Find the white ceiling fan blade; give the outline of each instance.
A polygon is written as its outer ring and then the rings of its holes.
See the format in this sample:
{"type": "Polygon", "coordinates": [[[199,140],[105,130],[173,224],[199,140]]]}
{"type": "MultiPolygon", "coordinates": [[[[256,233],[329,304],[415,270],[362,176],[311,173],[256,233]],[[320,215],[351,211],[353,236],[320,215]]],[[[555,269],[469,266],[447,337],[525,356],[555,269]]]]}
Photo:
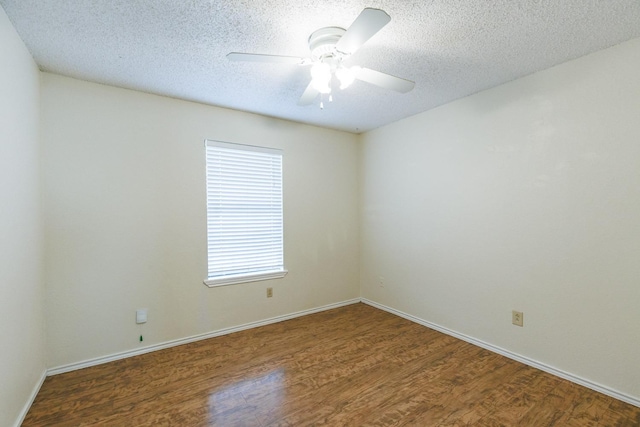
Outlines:
{"type": "Polygon", "coordinates": [[[393,90],[402,93],[410,92],[415,86],[415,82],[370,69],[366,68],[360,68],[355,73],[355,78],[362,81],[387,89],[393,90]]]}
{"type": "Polygon", "coordinates": [[[300,106],[305,106],[310,105],[312,104],[319,93],[319,91],[313,86],[313,82],[310,82],[298,102],[299,107],[300,106]]]}
{"type": "Polygon", "coordinates": [[[252,62],[275,63],[282,63],[296,65],[303,65],[308,62],[305,58],[289,56],[258,54],[232,52],[227,54],[227,58],[231,61],[245,61],[252,62]]]}
{"type": "Polygon", "coordinates": [[[347,54],[352,54],[356,51],[368,40],[387,24],[391,18],[385,11],[379,9],[365,8],[342,36],[336,45],[336,49],[340,52],[347,54]]]}

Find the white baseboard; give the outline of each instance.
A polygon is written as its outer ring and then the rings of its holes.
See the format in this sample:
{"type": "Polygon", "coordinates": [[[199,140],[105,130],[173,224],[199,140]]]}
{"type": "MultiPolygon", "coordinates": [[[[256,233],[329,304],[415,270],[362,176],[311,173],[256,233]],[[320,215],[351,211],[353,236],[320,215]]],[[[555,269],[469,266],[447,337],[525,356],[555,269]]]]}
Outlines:
{"type": "Polygon", "coordinates": [[[50,376],[98,365],[130,357],[164,349],[228,334],[283,321],[311,314],[336,308],[360,302],[360,298],[352,299],[315,308],[296,312],[263,320],[201,334],[165,342],[132,350],[126,351],[52,368],[47,371],[47,375],[50,376]]]}
{"type": "Polygon", "coordinates": [[[543,371],[635,406],[640,407],[640,399],[545,364],[466,335],[441,326],[365,298],[356,298],[349,300],[262,320],[180,339],[170,341],[146,347],[82,361],[49,369],[43,375],[39,383],[35,388],[29,401],[25,406],[15,427],[21,424],[38,392],[46,376],[55,375],[151,352],[206,339],[267,325],[356,303],[361,302],[406,319],[429,328],[443,333],[543,371]]]}
{"type": "Polygon", "coordinates": [[[640,399],[615,390],[556,368],[485,342],[457,332],[417,317],[361,297],[361,302],[424,326],[454,337],[485,349],[559,377],[601,393],[635,406],[640,407],[640,399]]]}
{"type": "Polygon", "coordinates": [[[20,427],[24,420],[36,397],[47,376],[47,370],[43,370],[42,374],[40,378],[34,387],[30,395],[28,400],[25,404],[19,415],[17,421],[16,419],[15,427],[20,427]]]}

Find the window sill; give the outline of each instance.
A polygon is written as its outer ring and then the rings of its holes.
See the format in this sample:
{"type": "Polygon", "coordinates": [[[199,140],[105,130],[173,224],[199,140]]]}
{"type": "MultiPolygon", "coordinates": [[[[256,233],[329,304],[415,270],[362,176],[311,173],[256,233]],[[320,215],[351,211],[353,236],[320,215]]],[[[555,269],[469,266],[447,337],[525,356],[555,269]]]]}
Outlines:
{"type": "Polygon", "coordinates": [[[212,279],[206,279],[203,283],[210,288],[235,284],[259,281],[283,278],[288,272],[288,270],[277,270],[279,271],[260,272],[262,273],[230,276],[212,279]]]}

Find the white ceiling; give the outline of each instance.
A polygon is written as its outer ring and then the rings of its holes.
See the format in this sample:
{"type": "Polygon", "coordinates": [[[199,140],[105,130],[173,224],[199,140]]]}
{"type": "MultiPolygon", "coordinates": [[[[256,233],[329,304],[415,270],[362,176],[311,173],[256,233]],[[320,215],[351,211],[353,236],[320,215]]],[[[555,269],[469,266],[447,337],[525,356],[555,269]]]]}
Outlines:
{"type": "Polygon", "coordinates": [[[42,70],[86,80],[358,133],[369,130],[566,61],[640,36],[640,0],[433,0],[429,1],[371,0],[262,0],[0,0],[2,6],[42,70]],[[309,81],[309,68],[292,65],[229,62],[224,55],[232,51],[308,57],[307,39],[310,33],[323,26],[348,27],[365,7],[384,9],[391,17],[391,22],[364,45],[348,62],[416,81],[416,87],[406,95],[381,89],[360,81],[334,95],[334,101],[321,111],[317,104],[299,108],[297,102],[309,81]]]}

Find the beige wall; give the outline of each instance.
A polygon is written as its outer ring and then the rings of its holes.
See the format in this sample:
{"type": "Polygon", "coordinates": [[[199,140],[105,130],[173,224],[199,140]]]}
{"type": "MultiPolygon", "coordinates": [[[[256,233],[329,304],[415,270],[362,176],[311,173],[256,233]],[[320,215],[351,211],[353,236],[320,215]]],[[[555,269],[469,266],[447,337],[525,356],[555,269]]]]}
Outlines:
{"type": "Polygon", "coordinates": [[[40,204],[38,141],[39,94],[39,70],[0,6],[0,344],[0,426],[8,426],[14,424],[20,416],[45,371],[45,346],[42,265],[42,224],[40,204]]]}
{"type": "Polygon", "coordinates": [[[42,143],[45,190],[47,306],[50,368],[204,333],[355,298],[359,295],[357,175],[357,141],[355,135],[80,81],[52,74],[42,73],[42,143]],[[202,282],[206,275],[205,138],[284,149],[285,266],[290,272],[284,279],[208,288],[202,282]],[[135,325],[135,309],[148,308],[148,323],[135,325]],[[274,298],[266,299],[266,286],[274,287],[274,298]],[[137,341],[141,333],[146,341],[137,341]]]}
{"type": "Polygon", "coordinates": [[[364,297],[640,399],[640,143],[640,38],[452,103],[371,132],[362,136],[362,216],[361,233],[362,263],[361,290],[364,297]],[[511,309],[524,311],[524,329],[511,325],[511,309]]]}

